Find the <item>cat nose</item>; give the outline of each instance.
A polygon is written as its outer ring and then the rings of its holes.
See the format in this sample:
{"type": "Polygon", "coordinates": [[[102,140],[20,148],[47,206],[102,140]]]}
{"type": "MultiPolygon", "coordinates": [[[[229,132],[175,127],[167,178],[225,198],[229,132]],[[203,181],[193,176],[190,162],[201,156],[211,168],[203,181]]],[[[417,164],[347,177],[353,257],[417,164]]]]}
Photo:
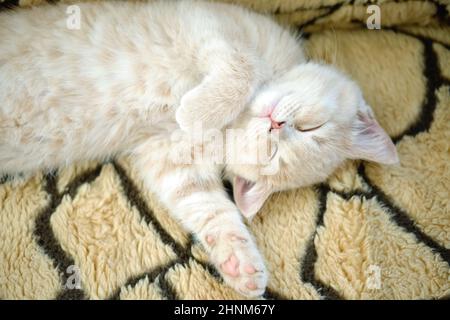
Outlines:
{"type": "Polygon", "coordinates": [[[282,122],[278,122],[272,119],[270,119],[271,121],[271,129],[280,129],[284,126],[285,122],[284,121],[282,122]]]}

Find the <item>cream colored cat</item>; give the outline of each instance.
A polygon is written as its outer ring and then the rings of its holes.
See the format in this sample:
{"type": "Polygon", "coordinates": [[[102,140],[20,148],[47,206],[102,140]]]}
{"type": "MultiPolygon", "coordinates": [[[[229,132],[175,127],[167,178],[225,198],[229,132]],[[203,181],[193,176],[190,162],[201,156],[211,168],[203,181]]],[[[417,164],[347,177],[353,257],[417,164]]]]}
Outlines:
{"type": "Polygon", "coordinates": [[[299,39],[267,18],[235,6],[194,1],[168,2],[152,3],[100,3],[80,4],[80,29],[67,28],[67,5],[56,5],[0,13],[0,173],[29,172],[60,167],[82,159],[102,159],[125,154],[131,155],[146,184],[161,200],[188,231],[194,233],[227,283],[245,296],[258,296],[264,292],[268,279],[263,260],[241,218],[241,213],[252,218],[272,192],[309,185],[322,181],[347,158],[359,158],[388,164],[397,162],[396,148],[375,120],[358,87],[345,76],[331,67],[306,61],[299,39]],[[175,158],[184,150],[194,156],[191,142],[202,150],[217,142],[191,139],[196,133],[196,124],[224,133],[231,129],[241,129],[236,161],[192,163],[178,163],[175,158]],[[267,162],[250,163],[247,159],[252,148],[269,150],[267,162]],[[222,172],[233,181],[235,203],[228,198],[221,184],[222,172]],[[254,143],[262,137],[271,143],[254,143]],[[265,172],[269,164],[275,170],[265,172]]]}

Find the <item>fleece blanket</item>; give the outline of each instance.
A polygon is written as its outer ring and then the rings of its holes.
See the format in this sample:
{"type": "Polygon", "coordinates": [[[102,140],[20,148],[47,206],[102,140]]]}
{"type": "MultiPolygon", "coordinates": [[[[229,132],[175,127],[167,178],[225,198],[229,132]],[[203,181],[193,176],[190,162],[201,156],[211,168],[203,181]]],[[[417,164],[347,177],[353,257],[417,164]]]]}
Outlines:
{"type": "MultiPolygon", "coordinates": [[[[266,260],[271,276],[264,299],[440,299],[450,297],[450,31],[449,4],[446,0],[424,1],[370,1],[379,7],[381,29],[366,27],[374,9],[367,11],[369,0],[312,0],[235,0],[234,2],[271,15],[280,23],[303,31],[308,56],[337,66],[353,77],[361,86],[380,123],[396,143],[401,163],[397,166],[383,166],[365,162],[348,161],[324,183],[306,188],[274,194],[249,226],[266,260]]],[[[7,177],[0,178],[0,299],[243,299],[225,284],[209,262],[201,246],[171,218],[155,196],[145,189],[125,157],[104,163],[81,163],[50,173],[37,172],[33,177],[12,180],[7,177]]],[[[0,0],[1,10],[8,10],[42,4],[45,0],[0,0]]]]}

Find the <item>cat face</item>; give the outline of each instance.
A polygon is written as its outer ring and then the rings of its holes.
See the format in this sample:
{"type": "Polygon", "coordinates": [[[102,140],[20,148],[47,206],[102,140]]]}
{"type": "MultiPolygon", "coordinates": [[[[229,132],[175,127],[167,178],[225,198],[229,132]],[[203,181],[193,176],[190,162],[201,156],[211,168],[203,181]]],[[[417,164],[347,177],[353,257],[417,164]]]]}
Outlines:
{"type": "Polygon", "coordinates": [[[268,84],[257,92],[248,109],[234,124],[233,128],[244,128],[239,146],[246,150],[254,148],[263,150],[257,154],[263,154],[259,163],[249,165],[246,158],[248,152],[238,152],[242,162],[227,164],[233,178],[235,202],[245,216],[253,216],[272,192],[305,186],[324,181],[345,159],[362,159],[387,164],[393,164],[398,162],[396,150],[391,140],[375,120],[372,110],[365,102],[357,85],[332,67],[311,63],[298,66],[280,78],[268,84]]]}

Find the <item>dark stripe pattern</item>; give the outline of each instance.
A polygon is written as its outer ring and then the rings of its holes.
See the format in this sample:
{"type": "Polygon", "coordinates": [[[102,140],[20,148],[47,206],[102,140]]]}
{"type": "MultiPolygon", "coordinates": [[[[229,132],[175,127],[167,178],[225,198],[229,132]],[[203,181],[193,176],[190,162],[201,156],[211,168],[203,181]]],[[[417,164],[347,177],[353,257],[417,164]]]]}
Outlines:
{"type": "MultiPolygon", "coordinates": [[[[343,299],[344,297],[337,291],[317,278],[315,274],[315,264],[317,260],[317,253],[314,243],[318,228],[323,226],[324,217],[327,211],[327,198],[330,193],[334,193],[347,200],[356,197],[368,199],[374,198],[387,208],[393,222],[400,226],[404,231],[415,235],[416,239],[430,248],[450,265],[450,251],[445,248],[422,231],[415,223],[407,212],[399,207],[378,187],[370,180],[365,171],[365,166],[362,162],[358,170],[358,174],[368,187],[370,191],[356,191],[345,193],[333,190],[326,184],[321,184],[315,187],[319,200],[319,207],[316,220],[316,231],[308,242],[306,251],[302,257],[302,267],[299,271],[299,276],[302,281],[311,284],[326,299],[343,299]]],[[[216,279],[223,281],[215,268],[211,265],[196,259],[192,253],[192,247],[197,241],[191,236],[187,245],[183,245],[174,239],[163,227],[157,219],[138,188],[122,166],[115,162],[111,162],[118,176],[124,193],[131,206],[135,207],[147,224],[152,225],[161,238],[163,243],[170,246],[178,257],[174,260],[143,273],[130,278],[115,291],[109,298],[119,300],[122,288],[127,287],[133,287],[146,278],[151,282],[155,282],[161,290],[163,296],[168,299],[179,299],[178,295],[167,277],[167,272],[177,265],[187,265],[191,260],[199,264],[216,279]]],[[[66,289],[64,285],[68,279],[67,268],[74,264],[74,260],[59,244],[52,229],[50,221],[52,216],[65,196],[76,197],[78,189],[84,184],[93,182],[101,174],[102,164],[75,177],[63,192],[57,190],[58,173],[49,173],[45,175],[45,190],[49,198],[47,206],[41,211],[36,220],[34,232],[38,244],[52,261],[54,266],[60,274],[61,289],[56,298],[61,299],[82,299],[89,298],[83,290],[66,289]]],[[[433,44],[439,44],[450,50],[450,45],[428,37],[416,35],[398,28],[386,28],[384,32],[393,32],[416,38],[423,44],[424,67],[423,74],[426,80],[426,92],[420,114],[416,121],[400,135],[392,138],[397,143],[407,136],[414,136],[421,132],[426,132],[432,124],[437,102],[436,90],[444,85],[450,85],[450,80],[445,78],[439,68],[437,55],[433,48],[433,44]]],[[[318,8],[327,11],[298,26],[301,30],[308,26],[315,24],[319,19],[325,19],[353,1],[345,1],[329,6],[325,6],[318,8]]],[[[436,5],[436,16],[442,23],[450,25],[449,13],[444,5],[439,1],[430,1],[436,5]]],[[[267,299],[287,299],[273,288],[268,288],[263,296],[267,299]]],[[[0,10],[9,10],[19,5],[19,0],[0,1],[0,10]]],[[[0,184],[7,183],[10,179],[4,175],[0,180],[0,184]]],[[[225,184],[226,188],[232,198],[231,184],[225,184]]],[[[303,7],[297,10],[308,10],[303,7]]],[[[48,2],[55,3],[58,1],[54,0],[48,2]]],[[[275,14],[281,13],[279,9],[275,14]]]]}

